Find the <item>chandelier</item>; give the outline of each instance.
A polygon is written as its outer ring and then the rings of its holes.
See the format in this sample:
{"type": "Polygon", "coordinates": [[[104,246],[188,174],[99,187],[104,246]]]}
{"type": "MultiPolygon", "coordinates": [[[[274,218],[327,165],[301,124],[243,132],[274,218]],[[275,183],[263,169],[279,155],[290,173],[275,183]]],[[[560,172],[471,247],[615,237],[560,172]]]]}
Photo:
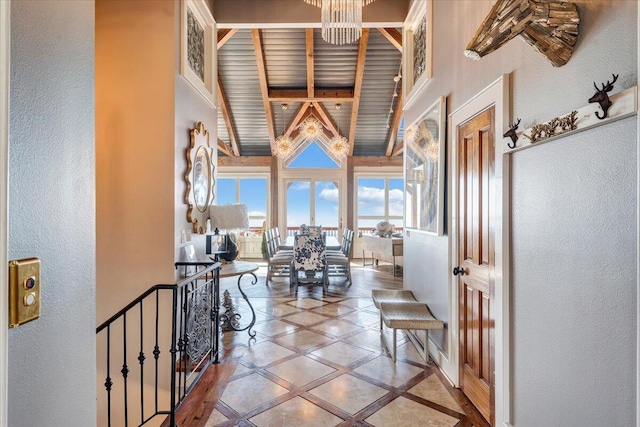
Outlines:
{"type": "Polygon", "coordinates": [[[338,135],[331,139],[329,145],[329,149],[334,156],[340,159],[344,159],[349,152],[350,147],[347,138],[341,135],[338,135]]]}
{"type": "Polygon", "coordinates": [[[362,31],[362,8],[375,0],[303,0],[307,3],[321,8],[322,38],[328,43],[339,45],[353,43],[361,37],[362,31]]]}
{"type": "Polygon", "coordinates": [[[275,139],[274,154],[279,158],[284,159],[288,158],[292,153],[294,149],[294,144],[292,140],[288,137],[284,135],[282,135],[275,139]]]}
{"type": "Polygon", "coordinates": [[[319,137],[323,130],[323,126],[314,116],[310,116],[301,123],[298,127],[301,133],[302,137],[309,140],[313,140],[319,137]]]}
{"type": "Polygon", "coordinates": [[[274,153],[277,157],[282,159],[286,159],[293,153],[294,149],[294,143],[285,133],[286,129],[284,129],[285,123],[284,111],[288,109],[288,104],[280,104],[283,111],[283,135],[276,138],[274,145],[274,153]]]}

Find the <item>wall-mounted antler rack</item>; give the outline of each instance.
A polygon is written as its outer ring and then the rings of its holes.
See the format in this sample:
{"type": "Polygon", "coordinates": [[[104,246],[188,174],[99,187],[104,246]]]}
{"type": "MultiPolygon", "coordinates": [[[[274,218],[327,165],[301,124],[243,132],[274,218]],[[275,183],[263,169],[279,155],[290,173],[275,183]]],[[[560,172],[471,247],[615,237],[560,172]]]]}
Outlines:
{"type": "Polygon", "coordinates": [[[503,153],[511,153],[547,142],[572,134],[634,115],[637,111],[637,85],[609,97],[611,102],[606,118],[602,118],[600,111],[595,109],[593,104],[588,105],[564,115],[554,118],[547,122],[534,125],[527,129],[512,136],[517,127],[511,126],[504,136],[503,143],[503,153]]]}

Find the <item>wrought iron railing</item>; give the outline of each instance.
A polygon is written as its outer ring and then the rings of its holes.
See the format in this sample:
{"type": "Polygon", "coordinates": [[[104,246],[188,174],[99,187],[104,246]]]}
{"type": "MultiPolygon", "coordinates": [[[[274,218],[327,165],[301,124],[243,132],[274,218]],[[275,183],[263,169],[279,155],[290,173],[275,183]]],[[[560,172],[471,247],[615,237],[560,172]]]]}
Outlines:
{"type": "Polygon", "coordinates": [[[176,410],[210,363],[217,361],[219,345],[219,318],[218,313],[219,291],[219,263],[175,263],[186,278],[172,285],[159,284],[152,287],[96,328],[98,349],[98,373],[104,375],[105,396],[99,396],[99,414],[98,425],[115,426],[142,426],[159,416],[165,417],[171,427],[176,426],[176,410]]]}

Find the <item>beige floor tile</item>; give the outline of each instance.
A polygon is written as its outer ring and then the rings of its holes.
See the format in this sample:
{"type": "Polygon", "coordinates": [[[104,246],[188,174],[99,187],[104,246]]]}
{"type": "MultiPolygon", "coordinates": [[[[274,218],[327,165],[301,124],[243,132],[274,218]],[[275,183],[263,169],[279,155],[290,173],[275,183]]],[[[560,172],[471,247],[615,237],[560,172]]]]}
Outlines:
{"type": "Polygon", "coordinates": [[[373,302],[371,298],[370,297],[368,298],[351,298],[341,301],[341,304],[348,305],[357,308],[363,308],[371,306],[373,306],[373,302]]]}
{"type": "Polygon", "coordinates": [[[296,353],[269,341],[266,341],[255,345],[248,347],[243,354],[242,359],[251,363],[257,366],[265,366],[281,358],[295,354],[296,353]]]}
{"type": "Polygon", "coordinates": [[[204,426],[205,427],[213,427],[217,425],[226,421],[227,421],[227,418],[222,414],[218,411],[214,409],[207,420],[207,421],[204,426]]]}
{"type": "Polygon", "coordinates": [[[363,311],[356,311],[339,318],[364,326],[379,325],[379,317],[371,313],[363,311]]]}
{"type": "Polygon", "coordinates": [[[345,299],[344,297],[336,297],[326,296],[322,296],[322,301],[330,302],[331,303],[341,301],[345,299]]]}
{"type": "Polygon", "coordinates": [[[300,331],[296,331],[278,338],[277,337],[277,342],[290,347],[294,347],[301,350],[305,350],[309,348],[328,343],[332,341],[332,339],[308,330],[304,330],[300,331]]]}
{"type": "Polygon", "coordinates": [[[238,364],[235,370],[234,369],[233,377],[236,377],[247,373],[252,371],[252,369],[245,366],[239,363],[238,364]]]}
{"type": "Polygon", "coordinates": [[[374,352],[357,347],[341,342],[337,342],[335,343],[317,350],[311,353],[312,354],[340,365],[345,366],[370,355],[374,354],[374,352]]]}
{"type": "Polygon", "coordinates": [[[378,329],[367,329],[355,335],[344,339],[346,341],[352,344],[369,348],[373,350],[381,351],[383,349],[380,334],[378,329]]]}
{"type": "Polygon", "coordinates": [[[357,331],[362,329],[362,327],[346,322],[336,319],[334,319],[316,326],[312,329],[338,337],[357,331]]]}
{"type": "Polygon", "coordinates": [[[250,419],[250,421],[258,427],[298,427],[303,426],[326,427],[332,427],[340,424],[343,420],[336,416],[300,397],[295,397],[250,419]]]}
{"type": "Polygon", "coordinates": [[[355,414],[388,393],[388,391],[382,388],[369,383],[353,376],[346,374],[334,379],[311,390],[310,393],[351,414],[355,414]]]}
{"type": "Polygon", "coordinates": [[[226,404],[241,414],[246,412],[290,391],[267,379],[256,373],[230,382],[226,387],[221,399],[226,404]],[[251,390],[250,394],[247,390],[251,390]]]}
{"type": "Polygon", "coordinates": [[[397,357],[400,358],[405,359],[424,365],[426,364],[425,360],[415,347],[412,342],[408,340],[402,345],[398,345],[397,350],[397,357]]]}
{"type": "Polygon", "coordinates": [[[333,368],[304,356],[301,356],[285,362],[267,369],[268,371],[289,382],[299,387],[309,383],[336,371],[333,368]]]}
{"type": "Polygon", "coordinates": [[[423,372],[423,368],[416,367],[412,365],[398,361],[394,364],[390,357],[380,356],[355,369],[354,372],[364,375],[377,380],[383,383],[394,387],[398,387],[410,380],[410,379],[423,372]]]}
{"type": "Polygon", "coordinates": [[[328,320],[329,318],[321,315],[309,312],[303,312],[288,316],[285,319],[288,321],[296,323],[301,325],[306,326],[328,320]]]}
{"type": "Polygon", "coordinates": [[[316,313],[333,316],[338,316],[352,312],[356,309],[349,306],[338,304],[327,304],[327,305],[310,310],[316,313]]]}
{"type": "Polygon", "coordinates": [[[289,323],[283,322],[279,320],[273,320],[261,323],[254,326],[254,330],[270,337],[284,333],[292,332],[298,328],[298,327],[289,323]]]}
{"type": "Polygon", "coordinates": [[[300,312],[302,310],[287,304],[280,304],[276,305],[263,307],[259,310],[271,316],[278,317],[282,317],[291,314],[300,312]]]}
{"type": "Polygon", "coordinates": [[[410,400],[403,397],[399,397],[366,419],[365,421],[377,427],[389,427],[393,426],[412,427],[423,427],[427,426],[434,427],[454,427],[460,420],[449,416],[433,409],[410,400]]]}
{"type": "Polygon", "coordinates": [[[294,307],[306,309],[320,307],[326,304],[326,302],[311,298],[303,298],[296,300],[286,303],[294,307]]]}
{"type": "MultiPolygon", "coordinates": [[[[249,300],[254,309],[261,309],[265,307],[270,304],[271,304],[271,298],[260,298],[250,297],[249,300]]],[[[237,297],[233,299],[234,304],[237,304],[238,301],[243,301],[243,304],[246,305],[242,297],[237,297]]]]}
{"type": "Polygon", "coordinates": [[[460,406],[449,393],[438,377],[435,374],[422,381],[412,388],[408,390],[410,393],[458,412],[464,414],[464,410],[460,406]]]}

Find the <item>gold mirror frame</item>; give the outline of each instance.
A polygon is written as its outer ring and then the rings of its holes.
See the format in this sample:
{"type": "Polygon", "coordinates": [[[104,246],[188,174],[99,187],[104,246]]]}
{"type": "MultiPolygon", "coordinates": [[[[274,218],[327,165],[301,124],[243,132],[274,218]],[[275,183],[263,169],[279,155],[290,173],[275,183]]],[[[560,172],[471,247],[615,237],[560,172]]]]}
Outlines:
{"type": "Polygon", "coordinates": [[[213,152],[209,142],[209,133],[204,127],[203,122],[198,122],[195,128],[190,130],[190,142],[186,152],[187,166],[187,170],[184,176],[186,183],[186,188],[184,200],[187,205],[187,221],[192,224],[194,233],[204,234],[206,231],[206,223],[209,218],[209,207],[213,201],[214,197],[213,191],[215,183],[214,175],[213,152]]]}

